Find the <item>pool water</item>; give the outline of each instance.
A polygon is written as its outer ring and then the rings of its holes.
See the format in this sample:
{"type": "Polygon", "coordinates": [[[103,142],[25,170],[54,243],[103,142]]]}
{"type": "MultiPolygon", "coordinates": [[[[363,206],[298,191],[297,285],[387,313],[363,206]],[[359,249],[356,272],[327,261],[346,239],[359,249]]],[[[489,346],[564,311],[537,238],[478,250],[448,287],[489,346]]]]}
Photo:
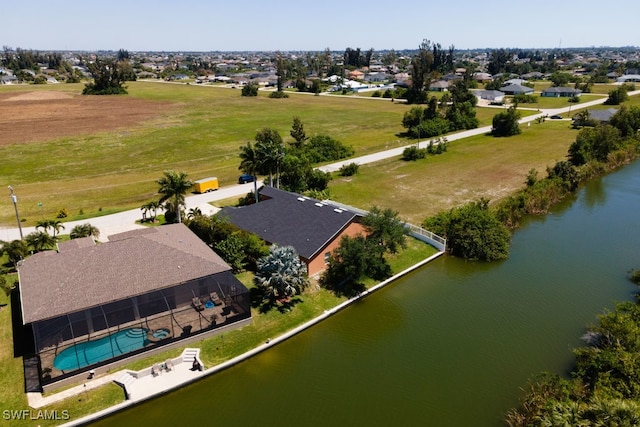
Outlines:
{"type": "Polygon", "coordinates": [[[144,328],[129,328],[109,335],[103,338],[88,341],[76,344],[60,352],[54,359],[53,366],[62,371],[70,371],[94,364],[123,354],[143,348],[148,342],[147,337],[148,330],[144,328]]]}

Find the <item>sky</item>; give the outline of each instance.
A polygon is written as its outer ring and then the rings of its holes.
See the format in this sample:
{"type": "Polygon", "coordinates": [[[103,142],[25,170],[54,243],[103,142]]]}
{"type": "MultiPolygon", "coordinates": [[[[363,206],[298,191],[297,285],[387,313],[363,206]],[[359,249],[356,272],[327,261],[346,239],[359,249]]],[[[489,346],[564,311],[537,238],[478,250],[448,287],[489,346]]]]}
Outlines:
{"type": "Polygon", "coordinates": [[[424,39],[461,49],[488,48],[541,48],[607,46],[640,46],[640,31],[638,27],[640,4],[639,0],[620,0],[613,2],[590,0],[573,1],[551,0],[522,1],[512,0],[461,0],[453,1],[413,0],[398,1],[382,0],[355,1],[227,0],[128,0],[66,0],[62,2],[39,0],[20,1],[0,0],[0,6],[6,2],[0,27],[0,44],[13,48],[62,51],[73,50],[186,51],[313,51],[329,49],[339,51],[351,48],[382,50],[416,49],[424,39]]]}

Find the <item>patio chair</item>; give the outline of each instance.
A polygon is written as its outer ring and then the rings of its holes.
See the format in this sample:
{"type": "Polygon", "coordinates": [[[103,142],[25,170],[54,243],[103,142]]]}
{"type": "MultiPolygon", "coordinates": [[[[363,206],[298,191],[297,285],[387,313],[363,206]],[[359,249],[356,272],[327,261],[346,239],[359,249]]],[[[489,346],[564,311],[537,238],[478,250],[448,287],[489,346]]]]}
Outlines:
{"type": "Polygon", "coordinates": [[[204,306],[198,297],[194,297],[192,300],[192,305],[197,311],[201,311],[204,310],[204,306]]]}
{"type": "Polygon", "coordinates": [[[215,305],[220,305],[222,302],[220,298],[217,293],[217,292],[213,291],[215,292],[211,292],[210,295],[211,300],[214,304],[215,305]]]}

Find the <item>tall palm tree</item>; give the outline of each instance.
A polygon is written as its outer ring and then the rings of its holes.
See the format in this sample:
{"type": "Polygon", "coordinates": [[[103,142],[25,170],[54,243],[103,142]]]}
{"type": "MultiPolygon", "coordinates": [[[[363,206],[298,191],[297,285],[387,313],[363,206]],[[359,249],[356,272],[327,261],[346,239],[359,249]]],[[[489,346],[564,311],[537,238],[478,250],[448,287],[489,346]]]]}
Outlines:
{"type": "Polygon", "coordinates": [[[168,200],[170,201],[171,207],[174,211],[178,223],[181,223],[181,208],[185,203],[185,194],[193,185],[192,181],[188,179],[186,172],[177,172],[170,170],[164,172],[164,176],[156,181],[160,186],[158,193],[162,195],[158,203],[163,203],[168,200]]]}
{"type": "Polygon", "coordinates": [[[268,171],[270,186],[273,186],[273,175],[275,172],[276,178],[276,188],[279,188],[279,171],[282,160],[285,154],[285,148],[281,137],[277,131],[271,128],[265,127],[256,134],[256,156],[261,167],[264,167],[268,171]]]}
{"type": "Polygon", "coordinates": [[[241,161],[239,168],[242,172],[253,176],[254,180],[254,190],[255,202],[257,203],[259,199],[257,187],[257,179],[256,175],[257,171],[260,166],[256,151],[252,145],[251,142],[247,142],[247,146],[241,146],[240,149],[240,154],[239,154],[241,161]]]}

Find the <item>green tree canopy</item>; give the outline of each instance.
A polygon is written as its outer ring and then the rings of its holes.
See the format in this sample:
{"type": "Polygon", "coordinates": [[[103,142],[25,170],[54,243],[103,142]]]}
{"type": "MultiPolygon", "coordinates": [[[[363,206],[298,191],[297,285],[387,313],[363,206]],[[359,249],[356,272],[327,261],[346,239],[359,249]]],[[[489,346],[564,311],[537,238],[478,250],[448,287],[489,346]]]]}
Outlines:
{"type": "Polygon", "coordinates": [[[513,106],[504,111],[503,111],[495,115],[492,122],[493,123],[492,130],[492,135],[496,137],[508,137],[522,133],[518,122],[521,116],[514,106],[513,106]]]}
{"type": "Polygon", "coordinates": [[[125,94],[127,93],[124,83],[127,79],[127,70],[118,62],[114,59],[103,59],[98,58],[93,62],[89,63],[87,66],[93,78],[93,82],[87,83],[83,90],[83,94],[96,95],[102,95],[125,94]]]}
{"type": "Polygon", "coordinates": [[[256,158],[259,166],[259,172],[269,174],[269,185],[273,187],[273,178],[274,172],[276,177],[276,187],[279,187],[279,177],[280,167],[285,154],[285,148],[280,134],[274,129],[266,127],[256,133],[255,142],[256,140],[255,151],[256,158]]]}
{"type": "Polygon", "coordinates": [[[473,202],[427,219],[423,222],[423,227],[447,239],[447,249],[452,255],[473,260],[492,261],[508,258],[511,234],[504,224],[498,220],[494,213],[489,209],[488,200],[482,199],[477,202],[473,202]]]}
{"type": "Polygon", "coordinates": [[[91,236],[96,239],[100,237],[100,232],[98,228],[94,226],[89,223],[77,225],[72,228],[70,234],[70,238],[73,239],[87,237],[91,236]]]}
{"type": "Polygon", "coordinates": [[[25,240],[29,248],[35,252],[40,252],[46,250],[51,249],[55,246],[57,239],[44,231],[35,231],[25,236],[25,240]]]}

